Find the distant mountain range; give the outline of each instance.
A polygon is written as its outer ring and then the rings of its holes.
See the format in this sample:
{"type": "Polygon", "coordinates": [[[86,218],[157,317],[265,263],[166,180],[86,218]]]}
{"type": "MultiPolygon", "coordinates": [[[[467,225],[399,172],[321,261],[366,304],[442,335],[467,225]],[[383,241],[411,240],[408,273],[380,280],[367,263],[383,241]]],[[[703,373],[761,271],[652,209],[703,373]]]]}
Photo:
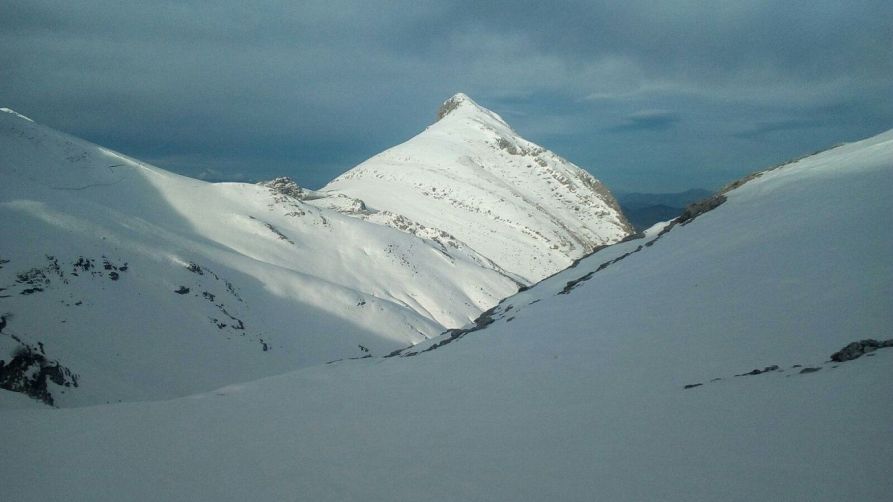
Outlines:
{"type": "Polygon", "coordinates": [[[614,192],[624,214],[630,223],[639,231],[643,231],[656,223],[669,220],[679,216],[685,207],[695,202],[708,197],[714,193],[704,189],[697,188],[674,193],[634,193],[614,192]]]}

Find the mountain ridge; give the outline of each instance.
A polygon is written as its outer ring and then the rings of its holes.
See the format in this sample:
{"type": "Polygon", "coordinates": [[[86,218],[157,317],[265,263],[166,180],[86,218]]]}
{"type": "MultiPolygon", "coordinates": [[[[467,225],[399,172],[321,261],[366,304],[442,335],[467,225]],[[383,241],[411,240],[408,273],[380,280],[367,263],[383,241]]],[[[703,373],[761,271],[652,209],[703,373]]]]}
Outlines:
{"type": "MultiPolygon", "coordinates": [[[[335,192],[306,190],[285,177],[260,184],[210,183],[181,176],[41,125],[9,109],[0,114],[0,223],[5,233],[0,259],[0,311],[5,326],[0,334],[0,360],[9,362],[0,373],[0,387],[27,392],[59,407],[78,406],[114,401],[167,399],[335,360],[382,355],[466,324],[529,281],[504,267],[466,239],[462,225],[450,232],[405,213],[367,205],[362,199],[335,192]]],[[[446,124],[469,112],[493,125],[499,116],[475,105],[467,96],[440,121],[446,124]]],[[[477,207],[486,207],[489,222],[505,219],[499,207],[488,207],[482,199],[477,207]]],[[[465,181],[493,177],[483,170],[465,181]]],[[[527,255],[524,247],[514,247],[514,254],[527,255]]],[[[549,216],[560,223],[567,215],[549,216]]]]}

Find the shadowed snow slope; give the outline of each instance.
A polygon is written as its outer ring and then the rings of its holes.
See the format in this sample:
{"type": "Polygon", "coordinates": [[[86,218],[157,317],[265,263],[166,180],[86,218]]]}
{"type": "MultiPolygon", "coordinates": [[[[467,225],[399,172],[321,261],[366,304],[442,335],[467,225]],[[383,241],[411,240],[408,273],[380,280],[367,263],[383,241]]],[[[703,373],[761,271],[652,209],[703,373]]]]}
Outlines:
{"type": "Polygon", "coordinates": [[[41,126],[7,109],[0,113],[0,316],[0,359],[11,363],[0,374],[1,387],[21,390],[44,367],[53,404],[65,406],[180,396],[341,358],[383,354],[463,325],[517,290],[518,283],[479,258],[430,240],[312,205],[267,186],[232,183],[211,184],[179,176],[41,126]],[[66,377],[50,378],[61,371],[66,377]]]}
{"type": "Polygon", "coordinates": [[[0,488],[8,499],[135,500],[694,500],[888,500],[893,487],[888,468],[893,462],[893,348],[882,348],[849,363],[828,363],[828,356],[849,342],[865,338],[892,338],[893,241],[884,226],[893,211],[893,133],[886,133],[769,171],[726,194],[726,202],[685,224],[601,250],[571,268],[503,302],[490,316],[493,323],[415,357],[376,358],[330,364],[177,400],[57,410],[29,409],[1,411],[0,441],[8,453],[0,473],[0,488]]]}
{"type": "Polygon", "coordinates": [[[535,282],[570,265],[573,261],[600,246],[616,242],[633,232],[610,192],[588,173],[559,156],[520,137],[496,114],[479,106],[463,94],[457,94],[443,104],[438,114],[438,121],[417,136],[370,159],[332,181],[322,191],[363,200],[369,207],[402,215],[415,222],[448,233],[524,282],[535,282]]]}

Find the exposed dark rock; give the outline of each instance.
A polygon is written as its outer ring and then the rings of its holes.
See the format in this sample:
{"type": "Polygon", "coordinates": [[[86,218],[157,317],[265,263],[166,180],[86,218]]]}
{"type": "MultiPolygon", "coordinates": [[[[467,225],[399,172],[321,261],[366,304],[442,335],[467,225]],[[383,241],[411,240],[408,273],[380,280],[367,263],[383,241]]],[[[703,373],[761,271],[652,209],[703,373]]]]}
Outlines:
{"type": "Polygon", "coordinates": [[[271,224],[264,222],[265,227],[277,236],[280,240],[284,240],[293,245],[295,243],[290,239],[283,233],[271,224]]]}
{"type": "Polygon", "coordinates": [[[224,281],[225,286],[228,292],[233,296],[239,300],[240,302],[243,301],[235,289],[235,288],[232,283],[228,281],[224,281]]]}
{"type": "Polygon", "coordinates": [[[860,341],[851,343],[841,349],[830,356],[831,361],[842,362],[856,359],[867,353],[869,353],[881,348],[893,347],[893,339],[883,341],[879,341],[874,339],[865,339],[860,341]]]}
{"type": "Polygon", "coordinates": [[[73,272],[87,272],[95,268],[95,264],[94,260],[80,256],[73,264],[73,272]]]}
{"type": "Polygon", "coordinates": [[[437,120],[440,120],[454,110],[459,107],[461,103],[465,101],[463,97],[459,95],[457,95],[450,98],[443,103],[439,108],[437,112],[437,120]]]}
{"type": "Polygon", "coordinates": [[[117,281],[119,278],[119,273],[117,272],[111,271],[113,272],[109,272],[109,278],[113,281],[117,281]]]}
{"type": "Polygon", "coordinates": [[[684,225],[701,215],[714,209],[724,203],[727,199],[725,195],[721,194],[717,194],[710,197],[694,203],[687,206],[675,221],[679,224],[684,225]]]}
{"type": "Polygon", "coordinates": [[[275,179],[258,183],[260,185],[264,186],[277,193],[291,197],[300,200],[304,200],[305,194],[304,189],[297,184],[294,180],[288,177],[277,177],[275,179]]]}
{"type": "Polygon", "coordinates": [[[204,272],[202,268],[198,265],[192,262],[190,262],[186,267],[187,270],[198,275],[204,275],[204,272]]]}
{"type": "MultiPolygon", "coordinates": [[[[452,329],[443,333],[448,336],[439,342],[432,345],[420,352],[428,352],[444,346],[472,332],[480,330],[493,323],[495,320],[493,316],[499,306],[498,305],[481,314],[476,320],[472,327],[464,329],[452,329]]],[[[415,353],[403,354],[403,358],[418,354],[414,352],[415,353]]]]}
{"type": "Polygon", "coordinates": [[[47,386],[50,382],[67,387],[78,387],[78,377],[67,368],[54,361],[49,360],[42,354],[34,350],[30,346],[22,345],[16,352],[10,362],[0,361],[0,387],[9,391],[22,393],[52,406],[55,401],[47,386]]]}
{"type": "Polygon", "coordinates": [[[734,376],[748,376],[757,375],[765,373],[779,370],[779,365],[772,365],[766,367],[761,370],[759,369],[755,369],[749,372],[740,374],[734,376]]]}
{"type": "Polygon", "coordinates": [[[34,285],[37,284],[44,285],[49,283],[49,279],[45,275],[43,270],[37,268],[33,268],[25,272],[20,273],[16,275],[16,282],[22,284],[34,285]]]}
{"type": "Polygon", "coordinates": [[[575,280],[568,281],[563,289],[557,294],[568,294],[583,282],[587,281],[592,278],[593,275],[622,260],[633,254],[642,250],[644,246],[640,245],[636,249],[611,260],[601,264],[594,270],[575,280]]]}
{"type": "Polygon", "coordinates": [[[188,294],[190,292],[190,288],[183,286],[179,286],[179,288],[174,291],[176,293],[182,295],[188,294]]]}
{"type": "Polygon", "coordinates": [[[688,384],[684,386],[684,389],[689,389],[701,386],[704,385],[701,383],[697,383],[693,384],[688,384]]]}
{"type": "Polygon", "coordinates": [[[821,368],[819,367],[806,367],[802,369],[801,368],[800,374],[805,374],[817,372],[821,370],[821,368]]]}

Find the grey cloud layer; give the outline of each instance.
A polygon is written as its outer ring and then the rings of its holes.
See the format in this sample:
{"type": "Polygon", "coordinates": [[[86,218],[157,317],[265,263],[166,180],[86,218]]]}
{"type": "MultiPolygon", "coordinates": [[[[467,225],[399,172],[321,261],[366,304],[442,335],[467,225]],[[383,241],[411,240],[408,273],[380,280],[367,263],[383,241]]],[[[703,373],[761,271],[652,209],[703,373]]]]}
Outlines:
{"type": "Polygon", "coordinates": [[[330,1],[276,2],[245,6],[240,2],[155,2],[122,7],[119,2],[53,2],[36,0],[5,2],[0,22],[1,103],[45,123],[187,174],[210,172],[257,177],[288,174],[315,186],[380,150],[411,136],[431,121],[439,101],[460,89],[503,114],[520,132],[590,168],[610,184],[633,190],[679,189],[696,185],[716,185],[749,169],[834,142],[857,138],[892,126],[893,11],[888,2],[787,1],[565,2],[330,1]]]}

